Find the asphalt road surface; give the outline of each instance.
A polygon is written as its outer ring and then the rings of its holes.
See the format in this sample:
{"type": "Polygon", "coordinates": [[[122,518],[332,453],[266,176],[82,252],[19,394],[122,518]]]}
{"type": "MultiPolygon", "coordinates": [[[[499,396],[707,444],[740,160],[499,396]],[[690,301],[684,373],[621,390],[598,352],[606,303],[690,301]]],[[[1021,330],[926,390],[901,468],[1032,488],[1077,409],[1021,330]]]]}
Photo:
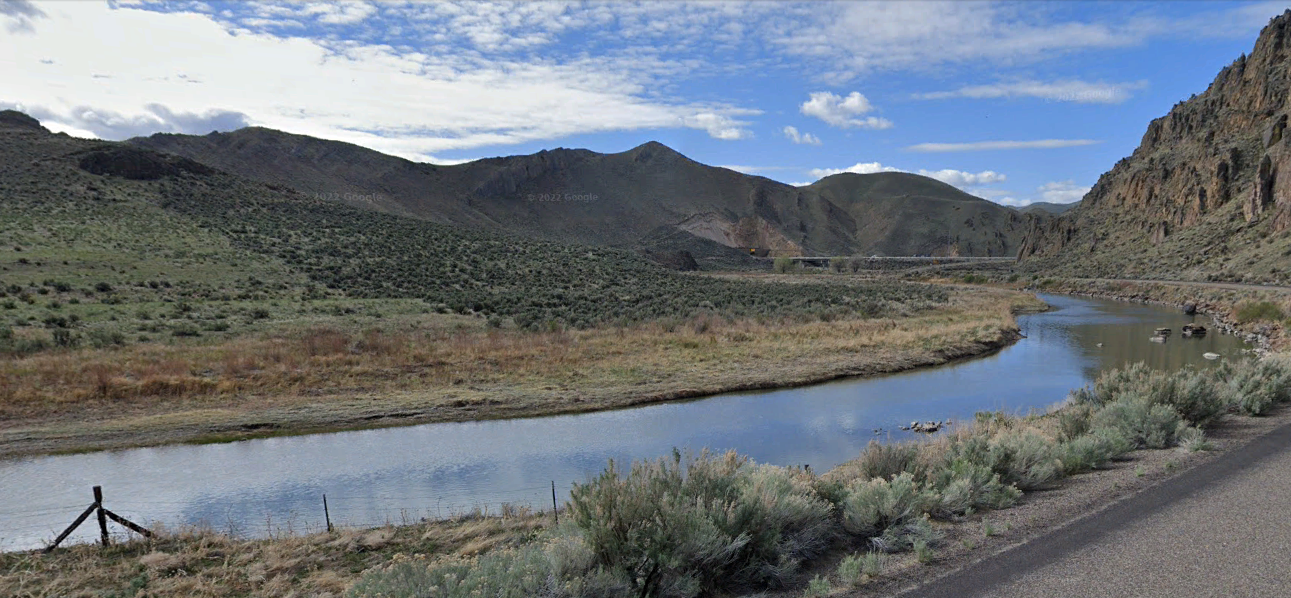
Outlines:
{"type": "Polygon", "coordinates": [[[981,597],[1291,597],[1291,429],[1288,425],[1092,516],[901,595],[920,598],[981,597]]]}

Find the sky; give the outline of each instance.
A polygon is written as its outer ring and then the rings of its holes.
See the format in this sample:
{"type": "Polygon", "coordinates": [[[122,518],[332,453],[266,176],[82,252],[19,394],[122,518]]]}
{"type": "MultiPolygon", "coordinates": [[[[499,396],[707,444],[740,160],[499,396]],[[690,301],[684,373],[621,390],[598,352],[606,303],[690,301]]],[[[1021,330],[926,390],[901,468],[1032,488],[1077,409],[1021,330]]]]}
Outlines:
{"type": "Polygon", "coordinates": [[[821,2],[524,2],[39,2],[0,0],[0,107],[25,111],[56,132],[115,140],[161,132],[202,134],[254,125],[353,143],[412,160],[444,164],[565,147],[619,153],[654,139],[698,161],[794,184],[807,184],[836,172],[905,171],[928,175],[1003,205],[1078,201],[1103,172],[1136,148],[1149,121],[1207,87],[1219,70],[1252,48],[1260,29],[1291,2],[975,2],[971,1],[821,2]]]}

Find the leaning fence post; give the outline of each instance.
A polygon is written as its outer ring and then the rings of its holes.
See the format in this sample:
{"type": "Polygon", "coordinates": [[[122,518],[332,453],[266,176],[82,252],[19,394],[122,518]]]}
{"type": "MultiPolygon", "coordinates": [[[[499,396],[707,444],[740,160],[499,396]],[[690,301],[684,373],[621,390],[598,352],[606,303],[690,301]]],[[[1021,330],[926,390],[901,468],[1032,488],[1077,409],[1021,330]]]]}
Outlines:
{"type": "Polygon", "coordinates": [[[94,498],[97,508],[97,517],[101,533],[101,543],[105,547],[110,545],[106,517],[102,505],[103,499],[101,486],[93,486],[93,493],[94,498]]]}
{"type": "Polygon", "coordinates": [[[330,516],[328,508],[328,505],[325,493],[322,496],[325,515],[326,526],[328,532],[333,532],[333,527],[330,521],[330,516]]]}
{"type": "Polygon", "coordinates": [[[552,495],[553,513],[555,525],[559,523],[558,518],[558,513],[556,497],[556,491],[554,483],[554,479],[551,483],[552,495]]]}

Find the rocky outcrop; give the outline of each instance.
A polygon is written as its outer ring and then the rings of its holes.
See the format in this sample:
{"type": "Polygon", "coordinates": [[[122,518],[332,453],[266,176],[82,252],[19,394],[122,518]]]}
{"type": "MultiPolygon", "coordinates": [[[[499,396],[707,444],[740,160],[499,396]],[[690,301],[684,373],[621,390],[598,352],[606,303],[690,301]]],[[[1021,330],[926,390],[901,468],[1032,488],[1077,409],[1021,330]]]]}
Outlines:
{"type": "Polygon", "coordinates": [[[132,180],[153,180],[186,172],[205,175],[215,173],[214,169],[186,158],[125,146],[111,146],[103,149],[93,150],[86,153],[79,159],[79,167],[88,172],[99,175],[113,175],[132,180]]]}
{"type": "MultiPolygon", "coordinates": [[[[1138,148],[1099,179],[1078,208],[1054,220],[1032,222],[1019,251],[1020,260],[1074,269],[1078,260],[1088,264],[1121,264],[1143,271],[1151,270],[1154,256],[1173,252],[1185,256],[1224,242],[1220,230],[1267,235],[1286,230],[1291,222],[1291,137],[1285,133],[1291,108],[1291,50],[1288,46],[1291,11],[1285,12],[1266,25],[1249,56],[1244,55],[1221,71],[1206,91],[1174,106],[1170,113],[1149,123],[1138,148]],[[1236,218],[1241,231],[1226,224],[1236,218]]],[[[1218,262],[1235,248],[1211,250],[1202,261],[1183,259],[1178,263],[1201,271],[1222,269],[1218,262]]]]}

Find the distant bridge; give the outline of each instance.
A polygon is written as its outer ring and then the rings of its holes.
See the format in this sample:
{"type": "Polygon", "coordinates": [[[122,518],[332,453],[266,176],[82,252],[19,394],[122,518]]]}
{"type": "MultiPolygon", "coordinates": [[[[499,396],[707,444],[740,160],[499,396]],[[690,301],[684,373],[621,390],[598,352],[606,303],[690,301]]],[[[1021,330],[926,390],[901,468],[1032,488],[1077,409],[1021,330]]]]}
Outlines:
{"type": "Polygon", "coordinates": [[[800,264],[821,267],[827,267],[832,260],[841,258],[847,260],[858,259],[864,262],[872,262],[901,267],[916,267],[932,265],[940,265],[964,263],[978,263],[1009,262],[1016,261],[1016,257],[1012,256],[1004,257],[977,257],[973,256],[955,257],[907,256],[808,256],[783,258],[761,257],[756,259],[771,261],[778,259],[788,259],[800,264]]]}

